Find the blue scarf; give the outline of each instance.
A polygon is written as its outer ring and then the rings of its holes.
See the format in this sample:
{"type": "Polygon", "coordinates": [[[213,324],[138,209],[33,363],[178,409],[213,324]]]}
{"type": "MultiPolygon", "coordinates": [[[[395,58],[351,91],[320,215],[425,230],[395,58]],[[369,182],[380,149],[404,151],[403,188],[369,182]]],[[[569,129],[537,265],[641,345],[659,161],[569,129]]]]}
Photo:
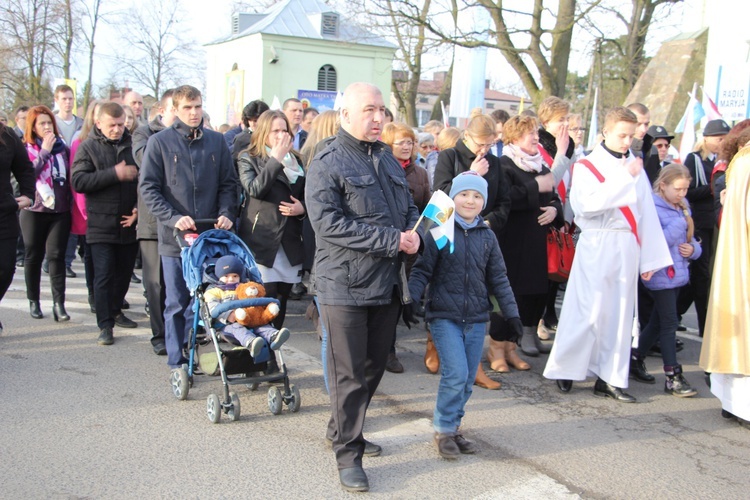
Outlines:
{"type": "Polygon", "coordinates": [[[478,216],[470,223],[465,222],[463,218],[457,215],[455,218],[455,220],[459,225],[462,229],[467,230],[475,227],[481,223],[483,223],[483,219],[479,216],[478,216]]]}

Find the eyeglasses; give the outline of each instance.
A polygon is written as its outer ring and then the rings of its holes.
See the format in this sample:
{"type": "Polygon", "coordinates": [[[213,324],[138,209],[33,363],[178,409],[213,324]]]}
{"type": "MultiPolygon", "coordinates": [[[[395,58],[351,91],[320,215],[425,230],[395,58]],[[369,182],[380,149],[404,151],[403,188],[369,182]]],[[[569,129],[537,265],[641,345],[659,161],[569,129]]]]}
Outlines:
{"type": "Polygon", "coordinates": [[[490,148],[495,144],[494,142],[490,143],[480,143],[475,140],[471,135],[467,134],[466,133],[467,138],[471,139],[472,142],[481,149],[486,149],[490,148]]]}
{"type": "Polygon", "coordinates": [[[410,147],[414,145],[414,142],[410,140],[403,140],[401,141],[395,142],[394,141],[393,146],[401,147],[402,146],[406,146],[410,147]]]}
{"type": "Polygon", "coordinates": [[[658,149],[668,149],[670,145],[668,144],[656,144],[658,145],[653,145],[658,149]]]}
{"type": "Polygon", "coordinates": [[[586,130],[586,128],[584,127],[577,127],[573,128],[568,129],[572,132],[585,132],[586,130]]]}

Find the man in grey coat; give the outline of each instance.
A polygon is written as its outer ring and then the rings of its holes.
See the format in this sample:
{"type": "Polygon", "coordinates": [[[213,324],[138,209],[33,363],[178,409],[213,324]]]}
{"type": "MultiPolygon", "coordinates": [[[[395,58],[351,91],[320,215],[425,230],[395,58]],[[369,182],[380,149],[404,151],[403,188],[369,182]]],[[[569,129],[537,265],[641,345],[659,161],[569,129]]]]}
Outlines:
{"type": "Polygon", "coordinates": [[[362,455],[378,455],[381,447],[366,442],[362,434],[367,407],[383,375],[388,354],[395,333],[402,298],[409,295],[400,279],[401,253],[415,254],[421,245],[420,235],[411,231],[419,216],[402,168],[385,144],[378,141],[386,112],[383,97],[378,87],[364,83],[355,83],[346,88],[341,114],[341,130],[330,146],[313,160],[308,173],[305,195],[309,217],[316,236],[316,284],[322,319],[328,332],[327,363],[332,411],[326,437],[331,441],[336,457],[342,488],[351,491],[368,491],[369,483],[362,466],[362,455]]]}

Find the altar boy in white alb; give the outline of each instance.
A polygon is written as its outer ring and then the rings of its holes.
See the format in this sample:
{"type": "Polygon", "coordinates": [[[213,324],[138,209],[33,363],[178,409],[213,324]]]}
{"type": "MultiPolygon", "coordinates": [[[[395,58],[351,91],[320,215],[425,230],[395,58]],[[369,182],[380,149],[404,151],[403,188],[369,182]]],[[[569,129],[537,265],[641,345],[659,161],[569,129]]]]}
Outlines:
{"type": "Polygon", "coordinates": [[[673,265],[654,205],[650,186],[641,160],[629,151],[637,123],[637,117],[625,107],[616,107],[607,114],[603,131],[604,141],[588,156],[574,165],[569,199],[575,215],[575,222],[581,230],[574,261],[558,325],[557,336],[544,372],[545,378],[556,379],[560,391],[568,393],[571,389],[573,380],[582,381],[588,376],[598,376],[593,392],[596,396],[609,397],[621,402],[634,402],[635,398],[622,391],[628,384],[630,353],[635,316],[638,279],[649,280],[654,271],[673,265]]]}

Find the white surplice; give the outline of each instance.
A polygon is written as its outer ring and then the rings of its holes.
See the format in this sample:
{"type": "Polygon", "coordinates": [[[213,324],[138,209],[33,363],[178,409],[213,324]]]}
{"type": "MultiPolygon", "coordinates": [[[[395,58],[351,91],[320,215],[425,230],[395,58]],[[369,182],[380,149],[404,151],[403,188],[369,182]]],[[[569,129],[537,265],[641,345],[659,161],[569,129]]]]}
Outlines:
{"type": "Polygon", "coordinates": [[[596,376],[617,387],[626,388],[628,384],[629,362],[636,303],[637,283],[640,273],[657,270],[673,264],[652,199],[652,190],[644,171],[635,179],[628,171],[627,163],[636,160],[632,153],[626,158],[617,159],[599,144],[587,158],[605,178],[601,183],[587,167],[579,163],[574,166],[569,199],[575,215],[575,222],[581,230],[560,316],[555,341],[543,375],[548,379],[583,380],[588,376],[596,376]],[[637,223],[640,247],[619,207],[628,205],[637,223]]]}

